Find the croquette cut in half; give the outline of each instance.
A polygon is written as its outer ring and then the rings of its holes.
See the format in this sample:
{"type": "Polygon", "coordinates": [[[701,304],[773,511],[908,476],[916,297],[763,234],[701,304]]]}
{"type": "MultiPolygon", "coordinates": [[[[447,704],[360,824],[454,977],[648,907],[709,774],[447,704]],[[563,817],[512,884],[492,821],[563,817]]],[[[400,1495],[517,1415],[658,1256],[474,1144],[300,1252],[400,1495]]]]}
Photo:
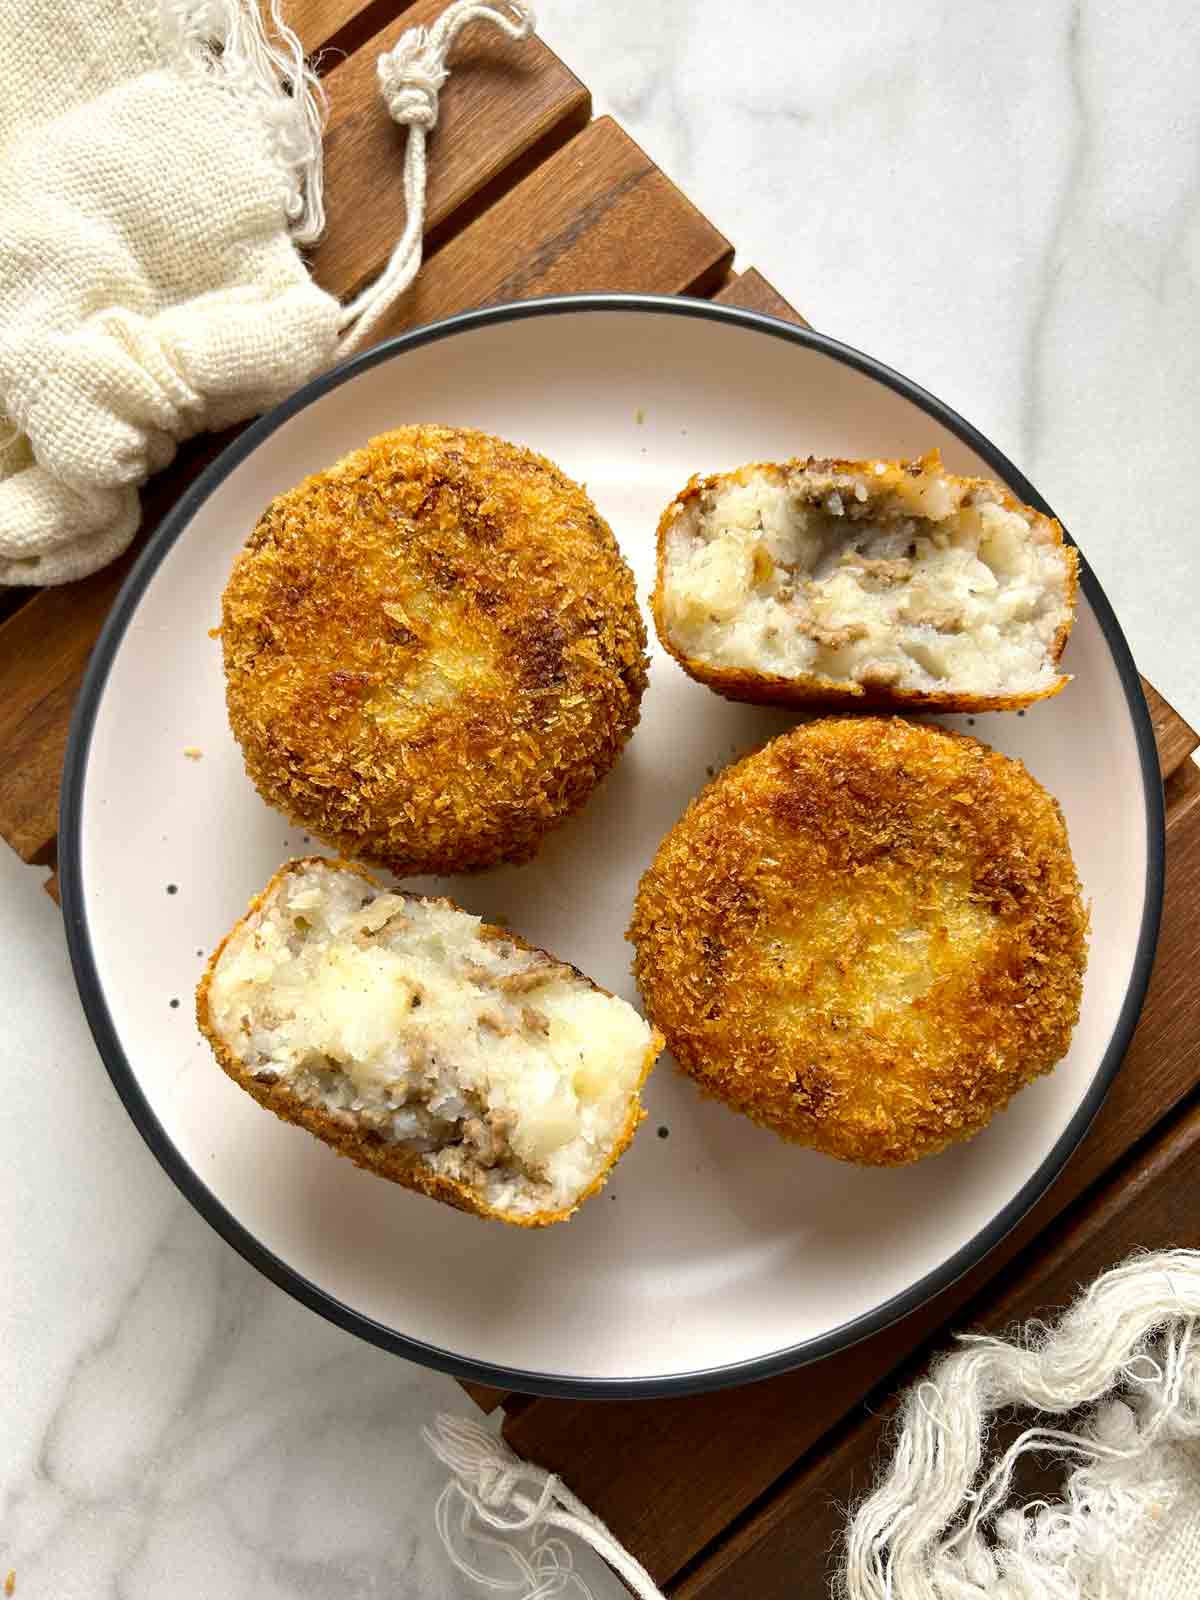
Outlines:
{"type": "Polygon", "coordinates": [[[636,945],[635,970],[647,1010],[682,1067],[709,1093],[784,1137],[846,1160],[871,1165],[906,1164],[978,1133],[1021,1086],[1051,1069],[1066,1052],[1079,1014],[1086,957],[1087,918],[1060,808],[1021,764],[966,736],[898,719],[828,718],[795,729],[717,776],[666,837],[640,885],[630,936],[636,945]]]}
{"type": "Polygon", "coordinates": [[[636,724],[646,680],[645,629],[637,606],[634,581],[609,528],[584,491],[541,455],[479,432],[431,425],[406,427],[383,435],[271,502],[233,567],[224,595],[221,627],[230,720],[251,777],[264,799],[343,854],[380,863],[400,875],[450,872],[532,857],[543,835],[581,805],[614,762],[636,724]]]}
{"type": "Polygon", "coordinates": [[[641,1120],[640,1090],[664,1043],[632,1006],[597,987],[575,969],[443,900],[388,890],[356,864],[307,857],[283,866],[217,949],[197,990],[197,1020],[224,1071],[263,1106],[314,1134],[361,1167],[473,1214],[531,1228],[563,1221],[604,1182],[641,1120]]]}
{"type": "Polygon", "coordinates": [[[1055,695],[1071,680],[1057,670],[1074,618],[1078,559],[1057,521],[1020,502],[1000,483],[948,474],[936,451],[913,461],[794,460],[783,464],[756,463],[726,474],[693,479],[664,512],[658,528],[658,571],[653,603],[657,633],[688,674],[732,699],[764,704],[821,705],[836,709],[1006,710],[1055,695]]]}

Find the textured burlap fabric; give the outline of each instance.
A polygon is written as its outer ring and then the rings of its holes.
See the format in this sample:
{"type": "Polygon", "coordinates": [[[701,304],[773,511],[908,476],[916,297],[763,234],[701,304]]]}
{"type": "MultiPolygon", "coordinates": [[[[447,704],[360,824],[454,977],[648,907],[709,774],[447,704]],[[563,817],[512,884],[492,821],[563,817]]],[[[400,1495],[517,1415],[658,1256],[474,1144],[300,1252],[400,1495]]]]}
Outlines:
{"type": "Polygon", "coordinates": [[[280,86],[285,61],[235,3],[162,7],[148,0],[6,0],[0,82],[0,582],[47,584],[81,577],[121,552],[139,525],[139,486],[193,433],[242,420],[280,399],[331,359],[337,335],[339,304],[312,283],[294,241],[305,227],[304,175],[313,158],[312,109],[280,86]]]}

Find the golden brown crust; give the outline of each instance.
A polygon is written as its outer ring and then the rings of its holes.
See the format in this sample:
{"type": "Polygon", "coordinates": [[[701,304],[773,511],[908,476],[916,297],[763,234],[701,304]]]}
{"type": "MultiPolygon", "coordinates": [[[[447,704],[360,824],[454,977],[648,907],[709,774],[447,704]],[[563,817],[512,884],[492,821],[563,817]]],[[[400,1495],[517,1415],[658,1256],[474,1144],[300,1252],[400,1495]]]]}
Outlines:
{"type": "MultiPolygon", "coordinates": [[[[790,678],[753,669],[715,666],[685,653],[672,640],[663,609],[668,533],[685,507],[703,494],[760,471],[775,474],[815,466],[831,473],[869,474],[883,492],[915,466],[940,468],[940,453],[933,450],[919,462],[800,458],[784,463],[751,463],[731,473],[694,476],[660,516],[657,532],[656,582],[651,604],[656,633],[663,646],[689,676],[732,701],[761,705],[827,709],[831,711],[919,711],[927,714],[1014,711],[1057,695],[1072,679],[1062,674],[1046,688],[1022,695],[996,696],[923,692],[830,679],[813,673],[790,678]]],[[[1057,632],[1049,657],[1055,665],[1060,661],[1071,633],[1078,590],[1078,553],[1065,541],[1061,524],[1019,501],[1005,485],[993,480],[957,476],[956,481],[971,490],[986,488],[1005,509],[1032,516],[1063,550],[1068,566],[1067,618],[1057,632]]]]}
{"type": "Polygon", "coordinates": [[[826,718],[795,729],[716,777],[667,836],[640,884],[630,936],[636,947],[635,970],[647,1010],[681,1065],[710,1093],[787,1138],[865,1165],[903,1164],[977,1133],[1023,1084],[1052,1068],[1066,1051],[1078,1016],[1086,956],[1087,918],[1059,807],[1021,765],[968,737],[899,719],[826,718]]]}
{"type": "MultiPolygon", "coordinates": [[[[626,1123],[604,1170],[571,1207],[515,1216],[486,1204],[465,1183],[436,1174],[421,1165],[420,1160],[385,1142],[376,1132],[298,1098],[280,1081],[270,1084],[259,1081],[240,1064],[213,1027],[209,1003],[210,985],[217,964],[229,941],[266,902],[284,877],[313,864],[354,872],[375,888],[384,888],[379,879],[357,863],[312,856],[289,861],[279,868],[213,953],[196,990],[196,1020],[220,1067],[238,1086],[282,1120],[303,1128],[359,1167],[472,1215],[523,1227],[542,1227],[567,1220],[584,1201],[603,1187],[646,1113],[640,1104],[640,1092],[665,1043],[660,1033],[653,1032],[626,1123]]],[[[506,929],[484,924],[480,934],[507,942],[520,949],[552,957],[506,929]]],[[[445,897],[418,896],[396,889],[407,900],[452,905],[445,897]]],[[[610,994],[572,966],[571,970],[599,993],[610,994]]]]}
{"type": "Polygon", "coordinates": [[[532,856],[544,833],[578,808],[614,762],[637,722],[646,678],[645,634],[632,577],[611,532],[581,487],[533,452],[471,430],[416,425],[385,434],[270,503],[234,566],[224,594],[221,630],[230,720],[254,783],[267,801],[342,853],[378,862],[400,875],[449,872],[532,856]]]}

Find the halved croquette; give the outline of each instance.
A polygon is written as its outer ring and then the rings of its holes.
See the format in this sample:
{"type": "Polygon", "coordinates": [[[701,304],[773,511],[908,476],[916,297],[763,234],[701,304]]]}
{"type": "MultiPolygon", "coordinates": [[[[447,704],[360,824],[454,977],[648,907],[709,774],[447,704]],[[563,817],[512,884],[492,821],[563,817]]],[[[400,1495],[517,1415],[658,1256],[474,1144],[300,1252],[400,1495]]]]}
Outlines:
{"type": "Polygon", "coordinates": [[[224,1071],[262,1105],[319,1137],[361,1167],[479,1216],[532,1227],[564,1220],[604,1181],[643,1117],[639,1092],[663,1042],[630,1005],[600,989],[575,969],[443,900],[390,891],[357,865],[308,857],[283,866],[217,950],[197,991],[197,1020],[224,1071]]]}
{"type": "Polygon", "coordinates": [[[916,461],[797,460],[782,464],[757,463],[723,475],[693,479],[660,518],[654,614],[659,637],[690,675],[732,699],[771,704],[959,710],[1011,710],[1057,693],[1070,680],[1057,670],[1073,621],[1078,562],[1057,521],[1021,503],[1000,483],[949,474],[935,451],[916,461]]]}

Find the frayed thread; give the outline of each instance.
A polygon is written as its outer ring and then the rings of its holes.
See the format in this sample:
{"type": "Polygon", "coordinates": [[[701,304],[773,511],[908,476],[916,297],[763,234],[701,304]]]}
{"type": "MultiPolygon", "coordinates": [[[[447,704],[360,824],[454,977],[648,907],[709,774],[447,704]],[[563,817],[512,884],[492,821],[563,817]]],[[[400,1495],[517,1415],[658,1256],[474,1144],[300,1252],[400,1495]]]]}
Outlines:
{"type": "MultiPolygon", "coordinates": [[[[969,1335],[904,1399],[889,1468],[872,1494],[858,1506],[847,1531],[844,1566],[835,1590],[842,1600],[1080,1600],[1135,1594],[1144,1538],[1180,1496],[1179,1451],[1191,1454],[1200,1438],[1200,1252],[1181,1250],[1137,1257],[1099,1278],[1053,1327],[1031,1323],[1017,1342],[969,1335]],[[1013,1504],[1014,1475],[1022,1457],[1035,1454],[1060,1460],[1069,1471],[1059,1500],[1013,1504]],[[992,1462],[987,1460],[988,1431],[997,1417],[1026,1407],[1073,1426],[1032,1425],[992,1462]]],[[[1195,1479],[1197,1463],[1191,1460],[1184,1477],[1195,1479]]]]}
{"type": "Polygon", "coordinates": [[[259,5],[243,0],[159,0],[162,35],[173,65],[181,72],[201,74],[225,88],[259,118],[269,155],[280,175],[290,235],[298,245],[314,244],[325,228],[322,141],[327,115],[327,97],[318,77],[306,60],[300,40],[283,18],[279,0],[270,0],[265,20],[259,5]]]}

